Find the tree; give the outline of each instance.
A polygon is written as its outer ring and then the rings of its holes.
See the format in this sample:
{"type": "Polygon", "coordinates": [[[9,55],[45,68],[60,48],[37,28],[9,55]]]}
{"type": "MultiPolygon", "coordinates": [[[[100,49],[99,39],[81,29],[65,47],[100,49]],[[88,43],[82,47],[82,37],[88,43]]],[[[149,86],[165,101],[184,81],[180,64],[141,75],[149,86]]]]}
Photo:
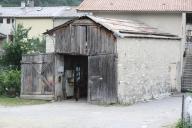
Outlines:
{"type": "Polygon", "coordinates": [[[21,25],[19,25],[15,27],[13,30],[13,37],[11,41],[7,42],[5,42],[3,48],[4,52],[2,57],[0,60],[0,95],[15,96],[19,95],[20,91],[20,85],[21,85],[20,81],[21,73],[20,69],[21,65],[20,63],[22,59],[22,54],[25,54],[37,52],[39,53],[41,52],[45,52],[45,41],[41,39],[37,38],[28,39],[28,34],[31,29],[32,28],[25,28],[21,25]]]}
{"type": "Polygon", "coordinates": [[[19,24],[16,28],[13,29],[13,37],[12,41],[6,42],[5,42],[3,47],[4,53],[0,62],[1,62],[1,65],[6,66],[8,66],[14,69],[20,69],[21,64],[20,63],[22,59],[22,54],[32,53],[37,52],[44,52],[45,50],[45,41],[43,41],[37,38],[30,39],[28,38],[28,34],[31,29],[32,28],[27,28],[27,29],[23,27],[23,26],[19,24]]]}

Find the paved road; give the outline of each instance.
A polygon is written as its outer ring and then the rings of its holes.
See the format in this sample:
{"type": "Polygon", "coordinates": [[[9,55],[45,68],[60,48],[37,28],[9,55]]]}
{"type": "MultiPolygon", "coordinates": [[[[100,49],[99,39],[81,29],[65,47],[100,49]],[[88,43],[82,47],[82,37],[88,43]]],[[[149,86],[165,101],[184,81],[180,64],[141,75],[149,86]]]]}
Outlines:
{"type": "Polygon", "coordinates": [[[128,106],[122,106],[118,105],[112,106],[103,106],[91,105],[86,103],[80,102],[76,103],[75,101],[68,101],[57,103],[52,103],[40,105],[27,106],[13,107],[6,107],[0,106],[0,128],[160,128],[176,122],[180,118],[181,112],[181,97],[169,97],[164,99],[153,101],[146,103],[139,103],[134,105],[128,106]]]}

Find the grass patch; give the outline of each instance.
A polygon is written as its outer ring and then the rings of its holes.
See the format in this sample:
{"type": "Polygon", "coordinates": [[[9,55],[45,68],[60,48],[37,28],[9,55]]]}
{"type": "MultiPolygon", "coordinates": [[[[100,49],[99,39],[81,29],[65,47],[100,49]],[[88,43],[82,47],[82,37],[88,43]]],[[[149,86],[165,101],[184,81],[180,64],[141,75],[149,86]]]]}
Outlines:
{"type": "Polygon", "coordinates": [[[179,120],[176,124],[175,128],[185,128],[182,120],[179,120]]]}
{"type": "Polygon", "coordinates": [[[175,123],[176,124],[165,126],[163,127],[165,128],[192,128],[192,125],[186,122],[184,123],[181,119],[179,120],[175,123]]]}
{"type": "Polygon", "coordinates": [[[15,98],[11,98],[3,96],[0,96],[0,105],[5,106],[15,106],[28,105],[32,105],[43,104],[48,103],[48,101],[42,100],[31,100],[21,99],[17,97],[15,98]]]}

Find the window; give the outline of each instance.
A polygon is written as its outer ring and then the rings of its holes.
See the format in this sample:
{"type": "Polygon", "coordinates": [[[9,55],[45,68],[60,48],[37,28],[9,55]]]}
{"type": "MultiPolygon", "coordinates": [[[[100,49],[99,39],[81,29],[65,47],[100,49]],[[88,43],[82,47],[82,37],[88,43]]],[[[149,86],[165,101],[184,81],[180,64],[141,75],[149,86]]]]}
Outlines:
{"type": "Polygon", "coordinates": [[[7,24],[10,24],[10,18],[7,18],[7,24]]]}
{"type": "Polygon", "coordinates": [[[14,23],[14,19],[12,19],[12,23],[14,23]]]}
{"type": "Polygon", "coordinates": [[[88,27],[86,25],[86,31],[85,29],[86,33],[85,31],[86,38],[86,42],[88,42],[88,27]]]}
{"type": "Polygon", "coordinates": [[[0,18],[0,23],[3,23],[3,18],[0,18]]]}

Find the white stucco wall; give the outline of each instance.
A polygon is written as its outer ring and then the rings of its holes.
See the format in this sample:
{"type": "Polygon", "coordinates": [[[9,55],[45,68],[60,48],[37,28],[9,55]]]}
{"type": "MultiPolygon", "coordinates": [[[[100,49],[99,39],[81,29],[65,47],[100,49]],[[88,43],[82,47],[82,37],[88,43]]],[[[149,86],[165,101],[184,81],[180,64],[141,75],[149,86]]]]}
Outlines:
{"type": "Polygon", "coordinates": [[[57,18],[55,19],[54,20],[54,27],[56,27],[63,24],[72,19],[74,18],[57,18]]]}
{"type": "Polygon", "coordinates": [[[46,53],[50,53],[54,52],[55,46],[55,38],[56,37],[47,35],[45,36],[46,42],[46,53]]]}
{"type": "Polygon", "coordinates": [[[12,18],[10,18],[10,24],[7,24],[7,18],[3,18],[3,23],[0,23],[0,33],[2,33],[6,35],[10,35],[12,31],[14,26],[15,26],[15,19],[13,23],[12,22],[12,18]]]}
{"type": "Polygon", "coordinates": [[[103,17],[113,18],[120,19],[134,20],[143,22],[153,27],[155,27],[164,32],[166,32],[174,34],[181,36],[182,34],[182,14],[180,13],[146,13],[138,12],[140,13],[118,12],[96,12],[92,15],[103,17]]]}
{"type": "Polygon", "coordinates": [[[22,24],[24,28],[31,28],[31,30],[29,32],[29,38],[39,37],[40,39],[42,36],[42,34],[48,30],[52,29],[53,27],[53,19],[51,18],[17,18],[16,21],[16,25],[21,24],[22,24]]]}
{"type": "Polygon", "coordinates": [[[158,98],[163,96],[168,95],[173,91],[180,91],[180,87],[178,82],[179,78],[181,56],[180,55],[181,45],[181,41],[177,40],[152,39],[136,38],[131,38],[127,39],[117,38],[118,64],[118,101],[122,104],[131,104],[138,101],[142,101],[154,98],[158,98]]]}

